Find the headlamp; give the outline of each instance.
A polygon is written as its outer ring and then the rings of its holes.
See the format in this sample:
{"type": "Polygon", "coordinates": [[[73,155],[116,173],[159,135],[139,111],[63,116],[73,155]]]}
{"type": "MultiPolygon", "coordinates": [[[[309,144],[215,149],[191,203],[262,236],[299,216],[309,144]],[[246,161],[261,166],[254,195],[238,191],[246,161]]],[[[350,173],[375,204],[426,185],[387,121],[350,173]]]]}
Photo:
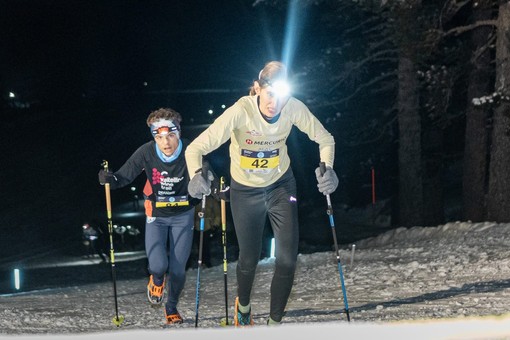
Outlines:
{"type": "Polygon", "coordinates": [[[160,119],[160,120],[150,125],[150,131],[154,138],[157,135],[165,136],[171,133],[175,133],[175,134],[179,135],[179,131],[180,129],[178,124],[173,121],[160,119]]]}
{"type": "Polygon", "coordinates": [[[268,82],[268,83],[271,88],[270,90],[274,92],[277,97],[286,97],[290,95],[290,86],[286,81],[282,80],[276,80],[273,84],[272,82],[268,82]]]}
{"type": "Polygon", "coordinates": [[[288,82],[286,80],[282,79],[277,79],[273,81],[272,80],[264,79],[260,79],[259,82],[260,85],[263,86],[267,84],[268,88],[268,91],[272,92],[275,96],[280,98],[289,96],[291,92],[290,86],[288,82]]]}
{"type": "Polygon", "coordinates": [[[152,134],[155,136],[156,135],[166,135],[172,132],[174,132],[178,131],[177,127],[175,126],[171,127],[167,126],[160,126],[162,127],[157,127],[152,130],[152,134]]]}

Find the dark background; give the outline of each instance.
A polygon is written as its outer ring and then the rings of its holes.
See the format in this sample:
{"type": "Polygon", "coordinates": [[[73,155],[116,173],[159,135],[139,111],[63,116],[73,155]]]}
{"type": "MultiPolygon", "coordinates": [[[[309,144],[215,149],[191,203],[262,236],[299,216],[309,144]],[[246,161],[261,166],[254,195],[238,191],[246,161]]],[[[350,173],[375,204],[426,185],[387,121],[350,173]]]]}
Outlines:
{"type": "MultiPolygon", "coordinates": [[[[83,255],[82,223],[107,224],[104,188],[98,184],[97,175],[103,160],[107,160],[111,170],[117,170],[138,147],[152,138],[145,123],[150,112],[161,107],[171,107],[183,114],[182,136],[191,140],[201,132],[227,107],[244,95],[266,62],[281,59],[290,67],[294,96],[304,102],[334,136],[336,143],[335,169],[340,179],[339,189],[331,195],[339,247],[347,248],[352,242],[398,227],[398,131],[396,110],[398,82],[395,45],[378,40],[377,31],[384,19],[361,11],[350,2],[266,1],[243,0],[231,1],[123,1],[0,0],[0,218],[0,285],[10,286],[12,268],[33,268],[26,274],[33,288],[110,279],[110,267],[105,264],[67,267],[68,276],[63,278],[57,263],[74,261],[83,255]],[[379,59],[370,46],[379,44],[382,51],[389,47],[389,56],[364,64],[365,59],[379,59]],[[372,201],[372,169],[375,176],[376,203],[372,201]],[[384,74],[389,75],[383,82],[365,86],[384,74]],[[43,260],[48,262],[34,269],[34,264],[43,260]]],[[[461,219],[462,162],[465,124],[463,114],[466,108],[465,73],[460,72],[452,91],[451,104],[441,112],[447,116],[430,117],[427,105],[419,110],[423,120],[423,157],[427,162],[426,170],[437,167],[444,196],[437,200],[444,212],[444,219],[426,223],[432,225],[461,219]]],[[[298,188],[301,253],[333,250],[332,230],[326,211],[326,199],[317,191],[314,171],[319,161],[318,147],[295,128],[287,141],[298,188]]],[[[137,237],[114,235],[115,251],[121,257],[133,250],[143,253],[144,212],[139,198],[146,178],[143,174],[129,186],[112,192],[113,224],[132,225],[141,231],[137,237]]],[[[229,178],[228,142],[208,157],[217,175],[229,178]]],[[[145,259],[118,263],[119,277],[146,275],[145,259]]],[[[211,265],[221,264],[222,256],[220,231],[205,236],[211,245],[211,265]]],[[[445,61],[442,55],[430,57],[429,63],[444,63],[455,73],[458,57],[470,55],[460,48],[445,61]]],[[[236,235],[228,212],[228,261],[237,260],[236,235]]],[[[440,88],[435,90],[422,78],[420,92],[424,99],[444,98],[440,88]]],[[[197,266],[198,247],[195,243],[189,265],[197,266]]],[[[267,256],[271,231],[266,228],[266,245],[262,257],[267,256]]],[[[445,42],[445,47],[463,45],[464,40],[445,42]]]]}
{"type": "MultiPolygon", "coordinates": [[[[246,92],[265,62],[291,55],[289,67],[298,69],[307,59],[319,54],[326,41],[319,19],[321,10],[313,7],[301,12],[294,21],[296,29],[288,29],[287,8],[252,6],[253,1],[22,1],[0,1],[0,88],[2,92],[0,148],[1,154],[0,256],[2,263],[18,262],[53,254],[80,254],[83,250],[81,239],[81,225],[94,219],[106,224],[105,194],[96,179],[102,160],[108,160],[111,169],[117,170],[136,148],[151,138],[144,121],[152,110],[168,105],[183,114],[183,137],[192,139],[222,112],[222,105],[229,106],[246,92]]],[[[318,148],[302,134],[293,132],[288,142],[302,202],[307,206],[300,212],[305,220],[319,211],[326,235],[330,235],[324,199],[316,190],[314,170],[318,163],[318,148]]],[[[112,192],[114,223],[133,223],[143,228],[143,213],[132,215],[133,194],[141,195],[144,179],[143,174],[133,184],[134,192],[128,187],[112,192]]],[[[209,156],[218,175],[228,177],[228,154],[226,145],[209,156]]],[[[314,230],[312,243],[320,247],[323,238],[328,246],[332,240],[319,236],[314,230]]],[[[119,252],[131,249],[115,238],[119,252]]],[[[369,202],[369,189],[364,188],[362,202],[369,202]]]]}

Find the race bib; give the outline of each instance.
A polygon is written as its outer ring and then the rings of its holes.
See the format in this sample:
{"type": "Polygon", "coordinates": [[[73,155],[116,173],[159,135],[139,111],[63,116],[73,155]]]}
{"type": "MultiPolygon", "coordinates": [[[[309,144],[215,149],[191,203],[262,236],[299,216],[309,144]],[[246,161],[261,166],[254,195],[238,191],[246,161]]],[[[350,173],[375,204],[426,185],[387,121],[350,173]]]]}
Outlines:
{"type": "Polygon", "coordinates": [[[240,160],[241,164],[240,165],[242,169],[248,172],[259,173],[266,173],[279,166],[279,149],[268,151],[255,151],[243,149],[242,148],[240,160]]]}
{"type": "Polygon", "coordinates": [[[190,205],[186,195],[182,196],[157,196],[156,199],[155,206],[156,208],[167,207],[186,206],[190,205]]]}

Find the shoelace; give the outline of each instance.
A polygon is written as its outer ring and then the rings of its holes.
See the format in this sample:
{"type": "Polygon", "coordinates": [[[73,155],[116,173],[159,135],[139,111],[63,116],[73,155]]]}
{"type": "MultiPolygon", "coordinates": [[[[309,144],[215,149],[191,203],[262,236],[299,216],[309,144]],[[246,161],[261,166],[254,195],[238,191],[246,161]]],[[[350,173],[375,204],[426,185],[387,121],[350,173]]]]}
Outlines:
{"type": "Polygon", "coordinates": [[[162,286],[158,286],[154,285],[150,287],[151,295],[155,297],[161,297],[163,293],[163,284],[162,286]]]}
{"type": "Polygon", "coordinates": [[[162,297],[165,283],[165,280],[163,280],[163,283],[159,286],[154,283],[153,278],[151,275],[151,279],[149,283],[149,287],[150,295],[153,297],[159,298],[162,297]]]}
{"type": "Polygon", "coordinates": [[[238,321],[240,325],[250,325],[251,323],[251,313],[243,313],[238,311],[238,321]]]}

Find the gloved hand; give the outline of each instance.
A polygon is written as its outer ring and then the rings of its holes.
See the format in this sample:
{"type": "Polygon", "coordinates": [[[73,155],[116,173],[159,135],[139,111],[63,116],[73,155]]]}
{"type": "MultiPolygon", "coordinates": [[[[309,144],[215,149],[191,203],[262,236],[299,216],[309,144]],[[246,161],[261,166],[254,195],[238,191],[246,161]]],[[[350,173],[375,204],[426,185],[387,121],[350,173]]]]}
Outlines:
{"type": "Polygon", "coordinates": [[[219,197],[220,199],[225,201],[226,202],[230,202],[230,186],[226,186],[225,188],[221,189],[219,193],[219,197]]]}
{"type": "Polygon", "coordinates": [[[190,181],[188,185],[188,192],[190,196],[196,198],[201,199],[203,195],[207,195],[211,194],[211,183],[214,178],[213,172],[209,171],[208,170],[207,181],[204,177],[202,173],[198,173],[194,175],[194,176],[190,181]]]}
{"type": "Polygon", "coordinates": [[[338,186],[339,182],[338,178],[335,172],[331,167],[327,166],[324,175],[321,176],[321,172],[320,167],[316,168],[315,172],[318,183],[318,190],[324,195],[330,195],[335,191],[338,186]]]}
{"type": "Polygon", "coordinates": [[[98,174],[99,183],[102,185],[109,183],[109,184],[113,183],[117,181],[117,179],[113,173],[114,172],[108,171],[103,170],[105,169],[101,169],[98,174]]]}
{"type": "Polygon", "coordinates": [[[231,187],[227,186],[222,189],[217,180],[216,176],[215,178],[212,182],[211,187],[212,190],[210,195],[217,201],[224,200],[222,201],[229,202],[230,200],[230,188],[231,187]]]}

